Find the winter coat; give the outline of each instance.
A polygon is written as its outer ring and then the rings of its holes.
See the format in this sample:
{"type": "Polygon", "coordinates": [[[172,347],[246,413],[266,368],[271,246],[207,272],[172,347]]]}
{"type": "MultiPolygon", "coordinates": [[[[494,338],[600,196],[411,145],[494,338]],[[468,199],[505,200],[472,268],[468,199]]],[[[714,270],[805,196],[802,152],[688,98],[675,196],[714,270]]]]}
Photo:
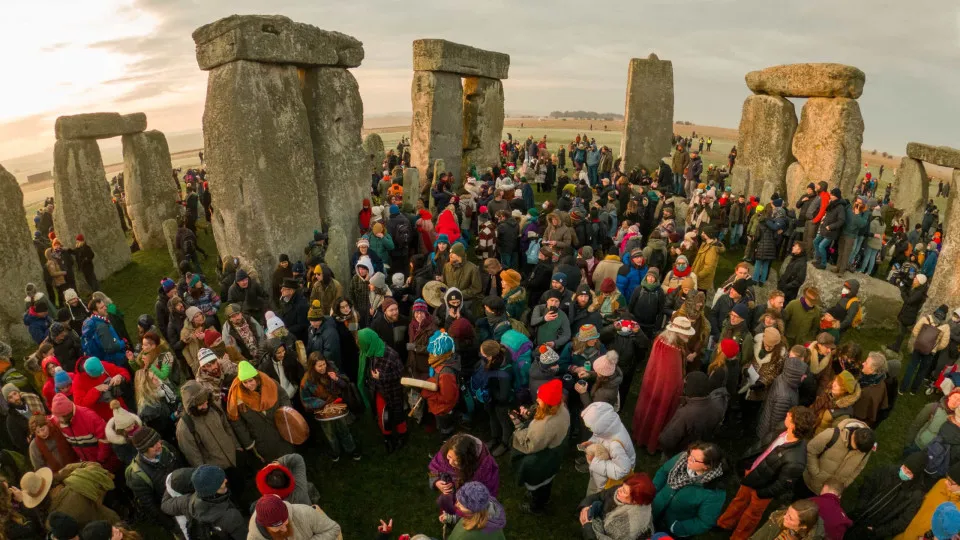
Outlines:
{"type": "Polygon", "coordinates": [[[430,413],[437,416],[450,413],[458,403],[460,396],[458,380],[458,375],[461,370],[460,356],[455,353],[438,369],[434,368],[437,373],[426,381],[436,384],[438,389],[434,391],[426,389],[421,390],[421,395],[427,402],[427,407],[430,413]]]}
{"type": "MultiPolygon", "coordinates": [[[[194,297],[192,294],[186,293],[183,299],[184,303],[188,307],[194,306],[201,310],[202,313],[207,316],[215,315],[221,304],[221,298],[209,286],[204,285],[201,293],[199,297],[194,297]]],[[[268,302],[268,299],[263,301],[268,302]]]]}
{"type": "Polygon", "coordinates": [[[611,404],[604,402],[595,402],[583,409],[581,415],[584,424],[593,435],[588,441],[592,444],[599,444],[607,450],[608,459],[602,459],[595,456],[589,464],[591,479],[588,489],[588,493],[599,491],[608,487],[607,482],[619,482],[632,472],[636,461],[636,455],[630,435],[611,404]]]}
{"type": "Polygon", "coordinates": [[[655,521],[661,528],[668,529],[677,537],[693,537],[709,532],[716,523],[721,513],[726,496],[722,475],[704,484],[694,482],[675,491],[667,482],[668,476],[681,456],[685,457],[687,453],[683,452],[674,456],[659,467],[653,479],[656,495],[653,501],[653,513],[655,521]]]}
{"type": "Polygon", "coordinates": [[[598,262],[594,269],[592,276],[595,285],[594,290],[599,293],[601,285],[606,278],[610,278],[616,283],[619,271],[623,264],[619,257],[612,255],[608,255],[602,260],[598,262]]]}
{"type": "Polygon", "coordinates": [[[725,250],[724,246],[718,242],[704,242],[698,249],[697,253],[692,265],[693,271],[697,276],[698,288],[704,290],[708,291],[713,289],[715,276],[720,256],[725,250]]]}
{"type": "Polygon", "coordinates": [[[665,455],[670,455],[684,450],[691,444],[698,441],[713,441],[717,430],[725,415],[730,396],[725,387],[720,387],[710,392],[706,397],[684,397],[680,406],[659,435],[659,444],[665,455]]]}
{"type": "Polygon", "coordinates": [[[83,354],[81,342],[80,338],[75,331],[69,330],[64,340],[58,343],[53,339],[50,340],[53,347],[54,355],[66,372],[74,372],[76,369],[76,363],[83,354]]]}
{"type": "Polygon", "coordinates": [[[578,244],[576,235],[571,227],[564,223],[565,216],[563,216],[558,226],[548,225],[543,236],[543,241],[554,241],[557,243],[553,247],[556,251],[561,252],[568,248],[574,247],[578,244]]]}
{"type": "MultiPolygon", "coordinates": [[[[236,348],[241,354],[245,358],[256,361],[255,355],[247,347],[240,335],[228,318],[224,323],[221,330],[222,339],[225,346],[236,348]]],[[[262,347],[266,341],[265,333],[261,324],[249,316],[243,315],[249,327],[258,348],[262,347]]],[[[185,321],[183,327],[187,324],[185,321]]]]}
{"type": "Polygon", "coordinates": [[[891,538],[905,530],[919,510],[926,494],[928,484],[923,480],[924,474],[917,474],[912,480],[905,482],[899,477],[900,464],[878,468],[868,474],[860,488],[857,499],[857,503],[850,515],[855,520],[855,525],[848,538],[878,540],[891,538]],[[865,527],[869,525],[872,529],[872,537],[865,527]]]}
{"type": "Polygon", "coordinates": [[[850,418],[840,422],[836,428],[825,430],[814,437],[807,445],[807,451],[806,467],[803,475],[804,481],[810,490],[815,493],[820,493],[823,486],[827,481],[841,482],[845,488],[853,483],[869,460],[872,448],[865,452],[851,448],[851,439],[855,429],[868,426],[861,421],[850,418]],[[831,446],[832,437],[839,435],[831,446]]]}
{"type": "MultiPolygon", "coordinates": [[[[299,363],[295,346],[291,347],[288,342],[277,338],[272,338],[267,340],[258,368],[260,371],[279,383],[280,379],[277,363],[274,355],[281,345],[285,348],[285,354],[283,360],[279,363],[284,376],[289,384],[296,389],[299,385],[304,373],[304,367],[299,363]]],[[[293,396],[287,395],[292,398],[296,395],[296,390],[293,396]]],[[[282,385],[279,389],[283,390],[282,385]]]]}
{"type": "Polygon", "coordinates": [[[540,420],[534,419],[526,426],[516,429],[513,434],[512,445],[514,452],[512,457],[516,478],[519,485],[538,487],[552,480],[559,470],[564,457],[564,447],[570,427],[570,415],[566,405],[562,404],[557,413],[540,420]]]}
{"type": "Polygon", "coordinates": [[[906,445],[914,444],[920,450],[926,449],[927,446],[939,432],[941,427],[945,424],[954,413],[946,408],[947,396],[945,396],[938,401],[926,404],[917,415],[911,424],[907,434],[906,445]]]}
{"type": "Polygon", "coordinates": [[[763,220],[758,227],[758,235],[756,241],[755,259],[759,260],[772,260],[776,258],[779,240],[786,227],[786,220],[782,209],[775,209],[773,217],[763,220]]]}
{"type": "Polygon", "coordinates": [[[403,374],[403,363],[395,350],[387,345],[383,356],[372,359],[367,366],[368,371],[378,370],[381,378],[375,379],[368,373],[366,379],[376,392],[384,398],[387,408],[392,411],[402,411],[404,400],[404,393],[400,381],[403,374]]]}
{"type": "Polygon", "coordinates": [[[88,408],[79,405],[75,405],[73,418],[67,426],[60,426],[61,432],[73,448],[79,458],[83,461],[96,462],[102,464],[108,463],[113,457],[113,452],[109,444],[100,441],[105,441],[105,420],[88,408]]]}
{"type": "MultiPolygon", "coordinates": [[[[781,537],[780,535],[783,529],[783,520],[786,510],[778,510],[771,514],[768,520],[750,538],[750,540],[776,540],[781,537]]],[[[826,539],[823,520],[819,516],[816,525],[812,528],[804,532],[797,540],[822,540],[826,539]]]]}
{"type": "Polygon", "coordinates": [[[746,399],[753,401],[763,401],[767,393],[777,376],[779,376],[783,368],[783,363],[788,356],[786,348],[782,343],[777,346],[782,350],[777,361],[776,356],[777,350],[769,352],[765,357],[761,359],[760,354],[764,350],[763,343],[763,333],[754,336],[753,343],[755,344],[753,357],[750,362],[742,367],[744,372],[741,378],[744,383],[748,380],[746,373],[747,368],[751,366],[759,373],[759,380],[764,386],[758,390],[747,389],[746,394],[746,399]]]}
{"type": "Polygon", "coordinates": [[[819,332],[819,325],[821,317],[821,309],[816,306],[805,308],[801,299],[797,298],[789,302],[784,308],[782,314],[784,326],[784,335],[788,344],[805,344],[814,340],[819,332]]]}
{"type": "MultiPolygon", "coordinates": [[[[251,277],[246,288],[242,288],[235,282],[228,290],[227,302],[232,304],[235,303],[239,304],[243,313],[259,321],[263,321],[265,312],[269,307],[270,298],[268,293],[257,280],[251,277]]],[[[207,311],[202,308],[201,309],[207,315],[207,311]]]]}
{"type": "Polygon", "coordinates": [[[838,199],[832,201],[827,205],[826,210],[818,230],[818,235],[831,240],[837,240],[841,233],[846,220],[846,208],[850,203],[844,199],[838,199]]]}
{"type": "Polygon", "coordinates": [[[624,297],[632,300],[633,291],[641,285],[648,270],[646,265],[639,267],[635,266],[629,259],[629,255],[625,255],[629,260],[620,267],[616,278],[617,288],[624,297]]]}
{"type": "Polygon", "coordinates": [[[947,479],[940,479],[925,495],[920,506],[903,532],[898,536],[894,537],[894,540],[911,540],[922,538],[930,530],[934,512],[941,503],[950,502],[956,505],[960,505],[960,494],[951,491],[947,486],[947,479]]]}
{"type": "Polygon", "coordinates": [[[103,361],[112,363],[116,365],[127,365],[126,355],[126,346],[110,323],[100,315],[92,314],[83,322],[82,331],[82,344],[85,355],[94,356],[103,361]]]}
{"type": "MultiPolygon", "coordinates": [[[[284,502],[288,512],[289,518],[288,527],[292,528],[292,533],[289,540],[337,540],[342,537],[340,526],[327,515],[320,507],[284,502]]],[[[247,540],[271,540],[272,536],[263,528],[256,523],[256,512],[254,511],[249,521],[247,540]]]]}
{"type": "Polygon", "coordinates": [[[175,449],[168,442],[163,442],[163,448],[156,461],[147,460],[139,453],[125,471],[126,486],[132,491],[137,508],[149,519],[156,519],[158,515],[164,517],[159,507],[166,489],[166,476],[182,466],[181,460],[175,449]]]}
{"type": "Polygon", "coordinates": [[[496,239],[497,251],[502,254],[518,253],[519,243],[519,225],[515,218],[509,216],[498,224],[496,230],[496,239]]]}
{"type": "Polygon", "coordinates": [[[660,286],[649,289],[644,286],[640,286],[635,288],[630,298],[629,309],[635,320],[648,335],[652,335],[663,326],[664,308],[666,301],[666,295],[660,286]]]}
{"type": "Polygon", "coordinates": [[[72,389],[74,403],[87,408],[99,415],[105,422],[113,418],[113,413],[110,407],[110,399],[118,399],[122,406],[127,408],[123,398],[119,393],[119,388],[114,386],[106,391],[109,395],[101,392],[95,388],[102,384],[108,384],[110,379],[117,375],[121,376],[125,382],[130,383],[132,379],[128,370],[114,365],[108,362],[102,362],[104,373],[98,377],[92,377],[80,368],[74,373],[72,389]]]}
{"type": "Polygon", "coordinates": [[[916,323],[920,311],[927,298],[929,282],[916,287],[911,287],[907,289],[901,289],[901,296],[903,300],[903,304],[898,315],[898,320],[903,326],[910,327],[916,323]]]}
{"type": "Polygon", "coordinates": [[[324,317],[319,327],[316,328],[308,324],[306,340],[304,341],[307,357],[313,352],[319,352],[323,358],[333,362],[338,366],[342,365],[340,344],[336,326],[336,320],[332,317],[324,317]]]}
{"type": "Polygon", "coordinates": [[[482,287],[479,270],[475,264],[469,261],[464,260],[459,268],[455,268],[453,264],[445,264],[443,270],[443,280],[448,288],[458,288],[463,294],[465,302],[476,299],[481,295],[482,287]]]}
{"type": "Polygon", "coordinates": [[[788,357],[784,364],[782,372],[776,378],[770,388],[762,407],[757,429],[757,436],[762,439],[768,434],[773,433],[779,434],[785,429],[784,421],[789,410],[799,404],[799,387],[803,378],[807,375],[807,366],[805,362],[799,359],[788,357]]]}
{"type": "Polygon", "coordinates": [[[188,381],[180,388],[184,407],[183,415],[178,421],[176,427],[177,444],[189,465],[197,467],[204,463],[218,466],[225,469],[236,466],[237,460],[238,444],[232,428],[219,403],[213,399],[210,391],[197,381],[188,381]],[[191,410],[204,402],[208,403],[210,411],[202,415],[195,415],[191,410]]]}
{"type": "Polygon", "coordinates": [[[800,255],[790,255],[781,268],[781,272],[777,284],[777,288],[784,292],[787,302],[796,298],[802,285],[806,281],[807,265],[807,259],[805,254],[801,253],[800,255]]]}
{"type": "Polygon", "coordinates": [[[853,211],[853,205],[847,204],[845,212],[845,219],[842,231],[842,235],[846,237],[855,238],[860,235],[860,233],[867,225],[870,214],[862,212],[858,214],[853,211]]]}
{"type": "Polygon", "coordinates": [[[886,375],[877,382],[868,385],[864,385],[864,378],[861,376],[861,397],[853,406],[853,417],[862,420],[871,427],[876,427],[879,421],[882,417],[881,412],[893,407],[888,398],[888,391],[887,387],[888,381],[886,375]]]}
{"type": "Polygon", "coordinates": [[[41,344],[47,336],[49,327],[53,321],[48,314],[39,315],[35,310],[34,306],[30,306],[23,316],[23,323],[27,328],[29,334],[33,340],[37,345],[41,344]]]}
{"type": "MultiPolygon", "coordinates": [[[[807,441],[801,439],[793,442],[787,442],[779,446],[769,453],[757,466],[744,476],[741,485],[757,490],[757,497],[764,499],[771,499],[794,495],[794,484],[802,478],[806,466],[807,454],[807,441]]],[[[780,433],[772,433],[755,443],[745,454],[747,466],[751,466],[754,460],[764,453],[773,441],[779,437],[780,433]]]]}
{"type": "MultiPolygon", "coordinates": [[[[293,451],[292,445],[279,436],[275,420],[276,411],[282,407],[291,407],[291,400],[279,384],[274,380],[277,385],[277,399],[273,406],[262,412],[255,411],[247,407],[239,407],[239,419],[230,421],[238,441],[243,449],[250,449],[255,445],[257,453],[267,462],[274,460],[293,451]]],[[[233,385],[241,385],[240,380],[236,379],[233,385]]],[[[292,381],[295,386],[299,379],[292,381]]],[[[260,377],[267,376],[261,373],[260,377]]]]}
{"type": "MultiPolygon", "coordinates": [[[[488,490],[491,496],[496,497],[499,492],[499,467],[496,461],[481,440],[473,436],[469,436],[475,443],[478,464],[471,478],[465,480],[469,482],[473,481],[482,483],[488,490]]],[[[428,484],[431,489],[436,489],[435,485],[442,475],[450,475],[454,480],[454,494],[462,485],[458,477],[458,470],[449,463],[445,454],[438,452],[428,465],[428,484]]]]}
{"type": "Polygon", "coordinates": [[[288,302],[280,297],[276,314],[280,317],[288,331],[300,341],[306,341],[308,325],[307,312],[309,308],[307,298],[301,290],[296,290],[288,302]]]}
{"type": "Polygon", "coordinates": [[[682,173],[691,164],[691,160],[688,152],[675,149],[674,150],[671,162],[671,169],[676,173],[682,173]]]}
{"type": "Polygon", "coordinates": [[[458,521],[451,532],[447,537],[447,540],[505,540],[505,536],[503,530],[506,524],[506,520],[505,511],[500,503],[495,500],[491,500],[488,504],[488,523],[483,529],[465,530],[463,520],[458,521]]]}
{"type": "Polygon", "coordinates": [[[172,516],[186,516],[188,520],[195,520],[212,526],[221,531],[222,536],[234,540],[248,540],[248,529],[247,522],[239,510],[230,499],[230,494],[217,494],[208,498],[201,498],[194,493],[172,497],[168,489],[164,495],[161,508],[165,514],[172,516]]]}
{"type": "MultiPolygon", "coordinates": [[[[82,491],[68,484],[67,479],[79,469],[100,469],[99,464],[89,463],[75,463],[66,466],[54,476],[52,488],[46,498],[50,505],[44,509],[47,515],[57,512],[64,513],[75,519],[80,529],[94,521],[104,520],[114,525],[120,521],[119,515],[113,510],[104,505],[102,500],[107,491],[114,488],[113,480],[93,480],[88,482],[81,480],[86,486],[82,491]]],[[[104,471],[99,471],[101,476],[104,471]]]]}
{"type": "Polygon", "coordinates": [[[532,330],[536,331],[535,342],[538,346],[551,341],[553,341],[555,350],[562,350],[565,345],[570,341],[572,336],[569,321],[567,315],[561,310],[557,312],[558,316],[554,321],[546,321],[547,308],[544,303],[535,307],[532,311],[530,325],[532,330]]]}
{"type": "Polygon", "coordinates": [[[587,392],[580,394],[581,403],[585,407],[595,402],[606,402],[613,406],[615,411],[619,411],[621,407],[619,396],[619,391],[623,378],[623,374],[619,366],[617,366],[612,376],[606,379],[597,378],[587,392]]]}

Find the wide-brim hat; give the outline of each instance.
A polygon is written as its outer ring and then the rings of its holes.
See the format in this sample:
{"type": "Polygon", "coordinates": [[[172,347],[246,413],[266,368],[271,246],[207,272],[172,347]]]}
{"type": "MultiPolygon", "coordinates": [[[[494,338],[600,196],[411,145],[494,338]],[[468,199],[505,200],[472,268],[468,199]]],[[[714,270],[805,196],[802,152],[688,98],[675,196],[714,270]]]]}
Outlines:
{"type": "Polygon", "coordinates": [[[447,288],[445,284],[440,281],[434,280],[425,284],[422,291],[422,295],[425,301],[432,307],[437,308],[444,304],[444,298],[447,288]]]}
{"type": "Polygon", "coordinates": [[[682,335],[691,336],[696,334],[696,330],[692,327],[692,323],[688,318],[680,316],[675,318],[666,328],[666,330],[675,332],[682,335]]]}
{"type": "Polygon", "coordinates": [[[49,492],[52,486],[53,474],[52,470],[48,467],[43,467],[34,472],[29,472],[24,474],[20,483],[23,501],[25,508],[34,508],[41,504],[49,492]]]}

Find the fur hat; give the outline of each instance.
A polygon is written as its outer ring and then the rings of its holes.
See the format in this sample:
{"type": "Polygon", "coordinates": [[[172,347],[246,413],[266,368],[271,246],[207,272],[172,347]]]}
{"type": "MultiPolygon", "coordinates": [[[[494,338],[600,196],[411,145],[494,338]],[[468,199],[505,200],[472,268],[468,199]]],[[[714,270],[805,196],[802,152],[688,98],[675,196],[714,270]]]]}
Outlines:
{"type": "Polygon", "coordinates": [[[275,495],[285,500],[293,491],[296,487],[295,477],[288,468],[278,463],[270,463],[260,469],[256,476],[255,480],[258,491],[264,496],[271,495],[275,495]],[[288,480],[286,488],[274,488],[267,484],[267,476],[275,471],[281,471],[287,478],[288,480]]]}
{"type": "Polygon", "coordinates": [[[520,284],[522,280],[520,273],[515,270],[511,269],[507,269],[500,272],[500,277],[507,286],[507,289],[511,290],[517,288],[520,284]]]}
{"type": "Polygon", "coordinates": [[[611,377],[615,372],[619,357],[617,352],[614,350],[610,350],[605,354],[596,359],[593,363],[593,369],[598,375],[606,377],[611,377]]]}

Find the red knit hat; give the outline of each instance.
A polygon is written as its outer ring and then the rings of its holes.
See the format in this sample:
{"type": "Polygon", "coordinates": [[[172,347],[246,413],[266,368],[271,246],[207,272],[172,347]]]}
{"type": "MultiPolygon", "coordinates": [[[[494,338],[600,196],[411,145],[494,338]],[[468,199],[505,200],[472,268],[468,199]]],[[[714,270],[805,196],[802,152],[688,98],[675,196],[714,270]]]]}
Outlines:
{"type": "Polygon", "coordinates": [[[85,240],[83,234],[77,234],[75,238],[76,241],[79,242],[84,242],[85,240]]]}
{"type": "Polygon", "coordinates": [[[608,277],[603,280],[601,284],[600,289],[602,293],[607,294],[613,293],[616,289],[616,285],[612,278],[608,277]]]}
{"type": "Polygon", "coordinates": [[[296,487],[295,480],[290,470],[286,467],[277,463],[271,463],[260,469],[256,476],[256,483],[258,491],[264,496],[271,495],[276,495],[282,499],[286,499],[293,491],[296,487]],[[272,487],[267,484],[267,476],[274,471],[279,470],[288,477],[288,485],[284,488],[276,488],[272,487]]]}
{"type": "Polygon", "coordinates": [[[720,343],[720,348],[722,352],[728,359],[736,357],[739,354],[740,348],[739,344],[735,340],[727,338],[728,339],[723,339],[720,343]]]}
{"type": "Polygon", "coordinates": [[[560,379],[554,379],[540,386],[537,396],[545,405],[552,406],[557,406],[562,402],[563,396],[563,391],[562,384],[560,379]]]}
{"type": "Polygon", "coordinates": [[[214,343],[222,337],[220,333],[214,328],[208,328],[204,333],[204,344],[206,348],[210,348],[214,343]]]}
{"type": "Polygon", "coordinates": [[[263,527],[278,527],[289,519],[289,514],[285,503],[280,497],[274,494],[262,496],[255,505],[256,523],[263,527]]]}
{"type": "Polygon", "coordinates": [[[56,416],[66,416],[74,411],[74,405],[66,395],[58,392],[54,397],[51,403],[51,412],[56,416]]]}

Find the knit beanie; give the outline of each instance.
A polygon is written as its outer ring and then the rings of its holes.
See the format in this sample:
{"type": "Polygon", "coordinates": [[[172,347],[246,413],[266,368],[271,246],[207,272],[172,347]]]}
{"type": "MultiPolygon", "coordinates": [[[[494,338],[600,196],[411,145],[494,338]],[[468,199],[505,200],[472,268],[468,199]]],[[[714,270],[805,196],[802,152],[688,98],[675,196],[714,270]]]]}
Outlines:
{"type": "Polygon", "coordinates": [[[242,382],[248,380],[257,376],[258,372],[256,368],[251,364],[245,360],[242,360],[238,365],[238,369],[237,378],[242,382]]]}
{"type": "Polygon", "coordinates": [[[561,285],[565,286],[567,281],[568,277],[564,272],[558,272],[552,275],[551,281],[555,281],[561,283],[561,285]]]}
{"type": "Polygon", "coordinates": [[[266,334],[269,336],[281,328],[285,328],[285,325],[283,321],[271,311],[269,311],[265,314],[266,326],[266,334]]]}
{"type": "Polygon", "coordinates": [[[603,280],[600,287],[600,291],[605,294],[609,294],[613,293],[616,289],[616,285],[613,279],[608,277],[603,280]]]}
{"type": "Polygon", "coordinates": [[[56,388],[60,388],[64,386],[72,384],[72,380],[69,374],[60,367],[57,367],[54,374],[54,384],[56,388]]]}
{"type": "Polygon", "coordinates": [[[576,338],[580,341],[584,341],[595,340],[600,338],[600,334],[595,325],[591,324],[585,324],[579,328],[576,338]]]}
{"type": "Polygon", "coordinates": [[[426,301],[419,297],[414,303],[412,308],[413,312],[429,312],[429,306],[426,301]]]}
{"type": "Polygon", "coordinates": [[[80,534],[80,540],[112,540],[113,527],[109,522],[101,520],[97,521],[89,522],[82,530],[80,534]]]}
{"type": "Polygon", "coordinates": [[[455,347],[454,341],[444,330],[436,330],[429,339],[427,347],[427,352],[431,355],[437,356],[448,353],[453,352],[455,347]]]}
{"type": "Polygon", "coordinates": [[[320,301],[315,299],[311,303],[311,305],[307,313],[307,317],[308,321],[318,321],[323,319],[322,305],[320,301]]]}
{"type": "Polygon", "coordinates": [[[236,271],[235,278],[235,282],[238,282],[249,278],[249,274],[243,269],[241,268],[236,271]]]}
{"type": "Polygon", "coordinates": [[[389,208],[389,212],[391,216],[400,214],[400,210],[398,206],[394,204],[391,204],[389,208]]]}
{"type": "Polygon", "coordinates": [[[635,321],[628,319],[621,319],[614,324],[619,326],[618,330],[618,334],[622,336],[630,336],[637,333],[640,329],[639,324],[635,321]]]}
{"type": "Polygon", "coordinates": [[[917,273],[916,278],[919,284],[922,285],[926,284],[927,280],[927,276],[923,274],[918,274],[917,273]]]}
{"type": "Polygon", "coordinates": [[[740,351],[740,347],[738,343],[732,339],[728,338],[724,339],[720,342],[720,348],[725,357],[729,359],[734,358],[738,355],[740,351]]]}
{"type": "Polygon", "coordinates": [[[144,426],[139,429],[130,437],[130,441],[140,454],[144,453],[161,440],[160,435],[152,428],[148,426],[144,426]]]}
{"type": "Polygon", "coordinates": [[[562,402],[563,396],[563,391],[562,384],[560,379],[554,379],[544,384],[538,389],[537,396],[546,406],[557,406],[562,402]]]}
{"type": "Polygon", "coordinates": [[[483,298],[483,306],[489,309],[497,315],[503,314],[506,310],[506,304],[502,297],[490,295],[483,298]]]}
{"type": "Polygon", "coordinates": [[[203,340],[204,346],[208,348],[216,344],[218,340],[222,337],[219,331],[214,328],[208,328],[204,333],[204,338],[203,340]]]}
{"type": "Polygon", "coordinates": [[[164,293],[168,293],[172,290],[176,288],[176,283],[172,279],[168,278],[164,278],[161,282],[160,286],[164,293]]]}
{"type": "Polygon", "coordinates": [[[138,417],[123,407],[119,400],[114,399],[109,403],[112,410],[113,418],[113,425],[115,430],[121,430],[125,431],[131,427],[140,423],[141,423],[138,417]]]}
{"type": "Polygon", "coordinates": [[[220,488],[226,478],[225,471],[220,467],[213,465],[204,464],[196,468],[191,477],[191,482],[197,495],[202,498],[208,498],[214,496],[220,488]]]}
{"type": "Polygon", "coordinates": [[[594,256],[594,252],[592,246],[583,246],[580,250],[579,255],[584,259],[592,259],[594,256]]]}
{"type": "Polygon", "coordinates": [[[522,279],[520,273],[515,270],[511,269],[501,271],[499,275],[505,284],[507,289],[514,289],[518,287],[522,279]]]}
{"type": "Polygon", "coordinates": [[[51,540],[72,540],[80,534],[80,529],[79,525],[75,519],[64,512],[57,511],[50,513],[47,523],[51,536],[51,540]]]}
{"type": "Polygon", "coordinates": [[[99,358],[95,357],[90,357],[84,361],[84,371],[91,377],[96,378],[101,376],[104,374],[105,370],[103,365],[99,358]]]}
{"type": "Polygon", "coordinates": [[[931,529],[934,536],[938,539],[947,539],[954,538],[960,531],[960,513],[955,502],[949,501],[940,504],[934,512],[931,523],[931,529]]]}
{"type": "Polygon", "coordinates": [[[66,289],[64,292],[64,301],[68,302],[79,298],[79,297],[75,290],[71,288],[70,289],[66,289]]]}
{"type": "Polygon", "coordinates": [[[781,342],[781,336],[779,331],[774,327],[766,327],[763,332],[763,336],[762,340],[765,347],[774,347],[781,342]]]}
{"type": "Polygon", "coordinates": [[[692,371],[684,378],[684,395],[688,397],[704,397],[708,395],[710,391],[710,385],[708,377],[703,371],[692,371]]]}
{"type": "Polygon", "coordinates": [[[4,384],[0,391],[5,401],[9,401],[9,397],[12,393],[20,391],[18,387],[12,383],[4,384]]]}
{"type": "Polygon", "coordinates": [[[854,392],[857,384],[856,378],[848,371],[844,370],[838,376],[837,374],[837,379],[840,383],[845,392],[849,394],[854,392]]]}
{"type": "Polygon", "coordinates": [[[72,413],[74,410],[74,404],[67,396],[61,393],[57,393],[54,397],[51,403],[51,413],[56,416],[65,416],[72,413]]]}
{"type": "Polygon", "coordinates": [[[363,247],[369,247],[369,240],[365,237],[361,237],[357,240],[356,245],[358,248],[363,247]]]}
{"type": "Polygon", "coordinates": [[[198,352],[199,365],[203,366],[213,362],[216,362],[218,359],[216,355],[212,350],[205,348],[201,348],[198,352]]]}
{"type": "Polygon", "coordinates": [[[619,357],[617,352],[614,350],[610,350],[605,354],[597,358],[593,363],[593,369],[599,376],[610,377],[614,375],[619,357]]]}
{"type": "Polygon", "coordinates": [[[838,199],[842,197],[842,193],[840,189],[838,188],[832,188],[829,193],[833,196],[838,198],[838,199]]]}
{"type": "Polygon", "coordinates": [[[749,316],[749,309],[745,303],[738,303],[732,308],[731,312],[734,313],[742,319],[746,320],[749,316]]]}
{"type": "Polygon", "coordinates": [[[456,241],[450,248],[450,252],[456,255],[462,259],[466,257],[465,253],[465,249],[462,243],[456,241]]]}
{"type": "Polygon", "coordinates": [[[197,315],[201,314],[200,309],[195,306],[191,306],[186,308],[185,312],[186,320],[191,322],[197,315]]]}
{"type": "Polygon", "coordinates": [[[491,497],[489,491],[485,485],[476,481],[466,482],[457,492],[456,495],[457,502],[472,513],[476,513],[484,510],[488,507],[491,497]]]}
{"type": "Polygon", "coordinates": [[[370,283],[374,288],[382,290],[386,288],[386,276],[380,272],[375,272],[370,278],[370,283]]]}
{"type": "Polygon", "coordinates": [[[550,347],[546,345],[541,345],[538,350],[539,354],[539,359],[541,364],[547,366],[555,364],[559,361],[559,355],[555,350],[550,347]]]}
{"type": "Polygon", "coordinates": [[[280,525],[287,521],[289,517],[289,513],[285,503],[280,497],[274,494],[262,496],[255,505],[256,523],[263,527],[275,527],[280,525]]]}
{"type": "Polygon", "coordinates": [[[398,306],[398,304],[394,298],[390,297],[385,297],[381,303],[381,307],[382,311],[386,312],[389,308],[394,306],[398,306]]]}

